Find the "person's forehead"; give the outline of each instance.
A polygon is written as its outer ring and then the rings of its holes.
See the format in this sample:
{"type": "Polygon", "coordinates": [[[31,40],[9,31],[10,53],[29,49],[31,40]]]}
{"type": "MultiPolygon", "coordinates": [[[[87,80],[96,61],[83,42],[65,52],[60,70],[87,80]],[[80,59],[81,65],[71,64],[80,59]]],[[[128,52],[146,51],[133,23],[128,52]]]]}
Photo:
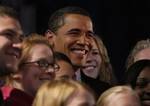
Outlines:
{"type": "MultiPolygon", "coordinates": [[[[71,25],[70,26],[73,25],[83,25],[81,26],[85,25],[84,26],[86,25],[86,27],[93,28],[93,25],[91,19],[89,17],[77,14],[69,14],[68,16],[67,14],[64,18],[64,25],[69,25],[67,26],[71,25]],[[73,24],[71,24],[71,23],[72,23],[73,24]]],[[[92,30],[93,30],[93,29],[92,28],[92,30]]]]}
{"type": "Polygon", "coordinates": [[[33,45],[32,45],[29,52],[30,52],[30,54],[33,58],[36,57],[36,59],[38,55],[38,58],[42,56],[48,57],[47,56],[53,57],[53,53],[52,49],[45,44],[39,44],[41,43],[33,45]]]}
{"type": "Polygon", "coordinates": [[[139,77],[146,77],[150,78],[150,66],[145,66],[147,67],[144,67],[141,71],[139,75],[139,77]]]}
{"type": "Polygon", "coordinates": [[[24,34],[23,33],[21,26],[21,25],[18,20],[17,20],[14,18],[7,16],[0,16],[0,31],[9,29],[10,31],[10,29],[14,31],[20,35],[24,34]]]}

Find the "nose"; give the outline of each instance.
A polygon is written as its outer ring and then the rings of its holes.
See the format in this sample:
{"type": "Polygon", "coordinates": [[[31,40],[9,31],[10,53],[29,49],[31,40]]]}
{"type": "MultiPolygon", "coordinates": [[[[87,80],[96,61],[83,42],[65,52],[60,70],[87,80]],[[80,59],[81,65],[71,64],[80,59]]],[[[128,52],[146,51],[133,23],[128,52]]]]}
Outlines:
{"type": "Polygon", "coordinates": [[[90,50],[85,58],[86,58],[86,63],[91,63],[93,60],[94,59],[92,54],[90,50]]]}
{"type": "Polygon", "coordinates": [[[45,73],[51,73],[49,74],[54,73],[55,73],[55,70],[52,68],[47,68],[45,71],[45,73]]]}

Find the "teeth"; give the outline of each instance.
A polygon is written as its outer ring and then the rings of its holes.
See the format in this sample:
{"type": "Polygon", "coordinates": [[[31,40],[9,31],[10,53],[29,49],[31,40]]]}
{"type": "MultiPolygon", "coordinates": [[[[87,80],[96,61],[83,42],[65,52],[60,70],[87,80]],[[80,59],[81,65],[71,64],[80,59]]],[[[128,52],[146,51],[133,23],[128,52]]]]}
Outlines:
{"type": "Polygon", "coordinates": [[[85,54],[85,50],[74,50],[75,53],[84,54],[85,54]]]}
{"type": "Polygon", "coordinates": [[[96,67],[92,66],[89,66],[85,68],[88,70],[92,70],[96,67]]]}

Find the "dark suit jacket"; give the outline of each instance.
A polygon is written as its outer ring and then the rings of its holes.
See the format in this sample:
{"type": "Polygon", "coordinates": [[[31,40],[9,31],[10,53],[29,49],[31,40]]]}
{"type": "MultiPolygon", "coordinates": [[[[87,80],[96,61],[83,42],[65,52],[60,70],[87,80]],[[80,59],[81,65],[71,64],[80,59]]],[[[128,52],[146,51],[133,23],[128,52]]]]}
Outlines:
{"type": "Polygon", "coordinates": [[[81,70],[81,80],[85,83],[90,87],[91,87],[94,92],[95,92],[96,98],[98,98],[103,92],[111,87],[108,83],[101,81],[97,78],[98,79],[93,79],[93,78],[86,76],[81,70]]]}

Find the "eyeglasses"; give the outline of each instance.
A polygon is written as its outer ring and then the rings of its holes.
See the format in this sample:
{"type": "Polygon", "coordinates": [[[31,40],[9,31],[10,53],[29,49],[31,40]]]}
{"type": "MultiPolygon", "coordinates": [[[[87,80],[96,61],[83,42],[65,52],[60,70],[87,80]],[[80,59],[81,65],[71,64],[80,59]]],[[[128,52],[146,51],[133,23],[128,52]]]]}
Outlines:
{"type": "Polygon", "coordinates": [[[43,70],[45,71],[48,70],[51,72],[55,72],[59,70],[59,68],[60,68],[58,64],[53,63],[49,63],[47,60],[43,59],[40,60],[31,62],[26,62],[22,64],[24,65],[31,64],[35,64],[43,70]]]}

